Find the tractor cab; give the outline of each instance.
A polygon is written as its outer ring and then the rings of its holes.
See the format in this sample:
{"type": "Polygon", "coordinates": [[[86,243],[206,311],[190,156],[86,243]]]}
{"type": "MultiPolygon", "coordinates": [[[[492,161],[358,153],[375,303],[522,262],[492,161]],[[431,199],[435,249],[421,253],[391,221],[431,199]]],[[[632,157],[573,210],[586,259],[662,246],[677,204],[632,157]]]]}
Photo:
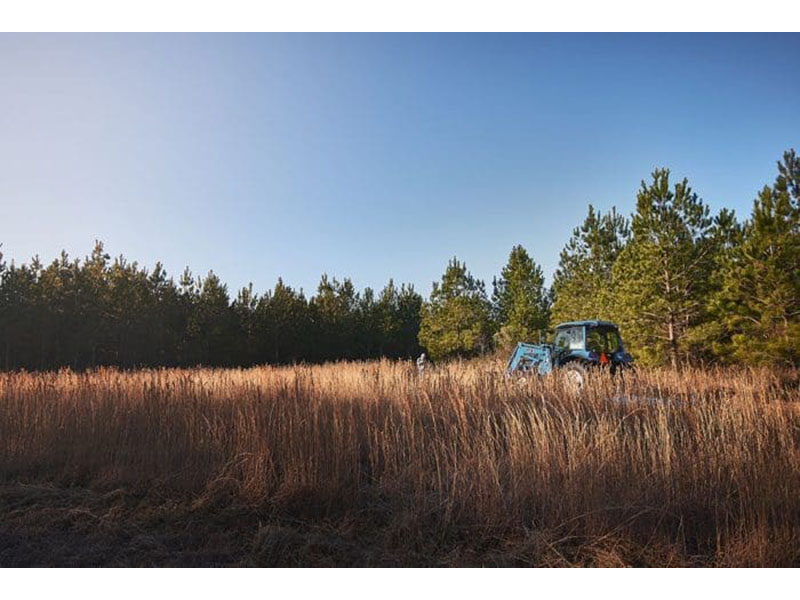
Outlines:
{"type": "Polygon", "coordinates": [[[556,327],[554,340],[555,362],[559,365],[575,361],[590,365],[607,366],[614,370],[618,367],[631,365],[633,361],[631,356],[625,352],[617,326],[612,322],[591,320],[570,322],[560,324],[556,327]]]}

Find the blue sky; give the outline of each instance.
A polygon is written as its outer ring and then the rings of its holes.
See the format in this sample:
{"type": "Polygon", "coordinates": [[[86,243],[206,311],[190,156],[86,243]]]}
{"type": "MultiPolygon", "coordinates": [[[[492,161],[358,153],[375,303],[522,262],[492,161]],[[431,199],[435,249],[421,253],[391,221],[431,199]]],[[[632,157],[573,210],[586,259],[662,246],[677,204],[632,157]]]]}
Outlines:
{"type": "Polygon", "coordinates": [[[757,190],[773,181],[782,151],[800,145],[800,35],[569,35],[0,35],[0,240],[5,256],[25,263],[37,252],[47,263],[64,248],[73,256],[88,255],[95,239],[102,239],[112,255],[122,254],[150,266],[160,259],[175,277],[188,264],[197,275],[212,269],[234,290],[251,281],[258,292],[272,287],[279,276],[292,285],[313,293],[322,273],[351,278],[357,287],[382,287],[387,280],[412,283],[426,296],[452,255],[464,260],[473,274],[488,281],[500,271],[513,244],[523,244],[550,278],[572,229],[583,220],[588,204],[631,212],[640,183],[655,167],[668,166],[676,177],[688,177],[695,191],[715,210],[726,206],[747,217],[757,190]]]}

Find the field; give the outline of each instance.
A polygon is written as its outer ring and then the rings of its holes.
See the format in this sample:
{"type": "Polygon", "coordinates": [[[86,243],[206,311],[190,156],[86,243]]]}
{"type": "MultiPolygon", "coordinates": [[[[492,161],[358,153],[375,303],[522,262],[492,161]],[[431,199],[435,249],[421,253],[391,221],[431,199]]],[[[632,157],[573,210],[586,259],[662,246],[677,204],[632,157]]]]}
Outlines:
{"type": "Polygon", "coordinates": [[[385,361],[239,370],[170,370],[0,374],[0,566],[201,566],[800,566],[800,376],[797,371],[727,369],[642,371],[622,382],[596,377],[577,395],[557,377],[520,383],[504,381],[498,364],[487,361],[448,364],[419,377],[409,363],[385,361]]]}

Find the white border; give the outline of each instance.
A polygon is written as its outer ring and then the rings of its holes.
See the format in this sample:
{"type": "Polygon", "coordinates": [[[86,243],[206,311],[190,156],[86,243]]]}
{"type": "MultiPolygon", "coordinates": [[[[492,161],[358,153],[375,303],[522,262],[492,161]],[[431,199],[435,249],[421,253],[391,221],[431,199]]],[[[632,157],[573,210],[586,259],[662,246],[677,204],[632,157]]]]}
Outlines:
{"type": "MultiPolygon", "coordinates": [[[[502,31],[598,30],[615,31],[714,31],[733,30],[774,31],[798,26],[798,3],[773,0],[742,4],[680,0],[652,3],[619,0],[600,2],[530,2],[495,0],[491,2],[411,0],[380,2],[376,0],[317,1],[301,0],[277,3],[230,0],[225,2],[193,1],[32,0],[3,6],[0,27],[6,31],[502,31]]],[[[317,570],[300,572],[292,570],[20,570],[2,570],[5,597],[140,600],[144,597],[227,598],[250,596],[306,598],[336,597],[405,600],[422,598],[457,598],[580,597],[594,600],[635,598],[716,597],[735,598],[779,593],[795,588],[795,570],[639,570],[633,571],[611,570],[576,571],[566,570],[317,570]]]]}
{"type": "Polygon", "coordinates": [[[545,1],[499,0],[291,0],[280,1],[228,0],[224,1],[192,0],[16,0],[2,3],[0,29],[7,31],[376,31],[783,31],[800,28],[800,3],[788,0],[761,0],[757,2],[735,2],[715,0],[675,0],[665,1],[623,0],[549,0],[545,1]]]}
{"type": "Polygon", "coordinates": [[[662,600],[711,597],[731,599],[784,595],[796,581],[796,571],[792,569],[677,569],[596,569],[588,570],[554,569],[307,569],[302,571],[290,569],[192,569],[155,569],[145,570],[123,569],[74,569],[46,570],[4,569],[2,573],[5,597],[56,598],[67,600],[133,600],[171,598],[189,598],[193,600],[229,598],[285,598],[403,600],[476,598],[482,600],[530,598],[576,598],[596,600],[662,600]]]}

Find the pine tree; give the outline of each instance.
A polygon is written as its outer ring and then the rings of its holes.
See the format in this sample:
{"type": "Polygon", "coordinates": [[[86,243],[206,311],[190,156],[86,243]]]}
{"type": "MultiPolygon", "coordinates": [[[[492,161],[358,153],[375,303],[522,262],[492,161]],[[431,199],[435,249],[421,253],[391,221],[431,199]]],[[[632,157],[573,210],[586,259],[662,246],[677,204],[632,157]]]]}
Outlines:
{"type": "Polygon", "coordinates": [[[490,306],[487,298],[483,281],[475,279],[467,270],[466,265],[453,258],[449,263],[440,283],[434,282],[429,302],[422,306],[419,342],[434,359],[456,356],[473,356],[485,351],[488,347],[490,328],[489,314],[490,306]]]}
{"type": "Polygon", "coordinates": [[[497,332],[494,337],[496,346],[506,348],[520,341],[534,341],[547,330],[549,317],[548,295],[544,287],[544,279],[541,268],[531,258],[521,244],[513,247],[506,265],[502,270],[500,279],[493,280],[492,312],[497,332]]]}
{"type": "Polygon", "coordinates": [[[151,340],[148,335],[150,313],[149,309],[152,296],[147,272],[139,267],[137,262],[128,262],[121,254],[113,263],[108,271],[108,306],[110,342],[109,355],[111,363],[126,367],[140,366],[149,362],[152,356],[151,340]]]}
{"type": "Polygon", "coordinates": [[[379,294],[376,305],[376,321],[375,325],[379,332],[380,345],[378,353],[382,356],[400,356],[401,352],[399,339],[400,331],[402,325],[398,309],[398,291],[391,278],[379,294]]]}
{"type": "Polygon", "coordinates": [[[235,339],[232,344],[234,352],[235,365],[249,366],[255,364],[258,360],[259,343],[256,328],[256,309],[259,299],[253,290],[252,281],[248,286],[242,287],[233,303],[232,310],[235,316],[236,326],[234,334],[235,339]]]}
{"type": "Polygon", "coordinates": [[[200,355],[200,364],[215,366],[231,365],[235,350],[233,344],[236,319],[231,307],[226,285],[222,283],[217,275],[210,271],[204,280],[190,319],[190,328],[194,333],[199,341],[200,355]]]}
{"type": "Polygon", "coordinates": [[[403,358],[417,357],[422,350],[419,341],[419,334],[421,323],[421,315],[423,300],[420,294],[416,292],[413,285],[402,284],[397,297],[397,316],[400,326],[397,335],[398,352],[392,357],[403,358]]]}
{"type": "Polygon", "coordinates": [[[180,293],[173,279],[168,276],[161,263],[157,262],[148,279],[150,302],[148,321],[152,343],[151,351],[148,357],[148,363],[155,366],[173,366],[181,364],[181,344],[184,336],[186,324],[186,315],[182,312],[180,293]]]}
{"type": "Polygon", "coordinates": [[[376,356],[383,356],[391,358],[410,358],[418,355],[421,350],[418,341],[418,336],[420,325],[420,312],[422,305],[422,298],[412,287],[402,284],[400,288],[395,287],[394,281],[390,279],[379,295],[375,306],[376,314],[376,320],[374,324],[379,340],[379,345],[376,356]]]}
{"type": "MultiPolygon", "coordinates": [[[[78,335],[83,353],[83,364],[97,365],[98,353],[102,348],[104,327],[108,302],[107,272],[110,256],[106,253],[102,242],[96,241],[91,256],[86,258],[78,274],[79,287],[78,298],[78,309],[80,313],[78,335]]],[[[72,366],[78,366],[77,356],[72,366]]]]}
{"type": "Polygon", "coordinates": [[[371,287],[366,287],[359,296],[353,317],[355,332],[355,337],[352,349],[354,353],[354,358],[365,359],[374,358],[380,355],[381,340],[380,329],[380,318],[378,306],[374,291],[371,287]]]}
{"type": "Polygon", "coordinates": [[[724,287],[727,268],[742,242],[743,229],[732,210],[722,209],[715,218],[710,233],[711,259],[712,268],[709,276],[704,319],[687,332],[686,344],[693,361],[714,362],[727,362],[730,358],[731,331],[727,328],[725,323],[727,316],[721,300],[720,292],[724,287]]]}
{"type": "Polygon", "coordinates": [[[772,188],[765,186],[754,202],[751,219],[745,223],[741,236],[741,243],[734,246],[722,268],[722,285],[714,300],[714,308],[729,336],[728,342],[718,345],[717,352],[721,357],[741,362],[755,364],[781,363],[796,366],[800,360],[800,158],[791,150],[783,154],[783,162],[778,163],[779,173],[772,188]]]}
{"type": "Polygon", "coordinates": [[[297,292],[279,278],[272,292],[262,296],[256,308],[256,315],[258,337],[262,345],[261,355],[266,362],[278,364],[289,363],[311,358],[312,332],[310,327],[309,310],[308,304],[302,292],[297,292]]]}
{"type": "Polygon", "coordinates": [[[179,343],[180,353],[180,363],[184,365],[196,365],[201,359],[201,342],[200,338],[202,333],[197,327],[197,320],[193,318],[202,285],[200,278],[194,278],[188,266],[182,272],[179,282],[178,297],[179,303],[182,335],[179,343]]]}
{"type": "Polygon", "coordinates": [[[0,321],[0,339],[2,343],[2,365],[5,370],[23,367],[31,368],[35,366],[38,338],[37,333],[38,321],[34,306],[38,272],[38,259],[31,265],[16,266],[13,261],[8,266],[0,259],[0,321]]]}
{"type": "Polygon", "coordinates": [[[670,189],[669,170],[659,169],[652,174],[652,182],[648,185],[643,181],[637,197],[637,208],[632,220],[633,238],[620,253],[613,266],[614,312],[634,353],[645,362],[660,363],[667,361],[676,367],[682,352],[686,351],[688,333],[702,320],[713,260],[711,233],[712,222],[708,208],[690,188],[685,178],[670,189]]]}
{"type": "Polygon", "coordinates": [[[588,214],[583,224],[573,230],[571,238],[561,253],[552,288],[553,298],[551,323],[555,325],[567,321],[587,319],[609,319],[614,318],[612,276],[612,267],[630,237],[629,221],[613,208],[606,214],[596,213],[593,206],[589,205],[588,214]]]}
{"type": "Polygon", "coordinates": [[[346,278],[340,283],[336,278],[330,279],[324,273],[319,283],[317,293],[310,301],[310,308],[315,328],[315,337],[314,346],[317,360],[335,360],[355,357],[354,347],[357,336],[356,313],[359,297],[350,279],[346,278]]]}

